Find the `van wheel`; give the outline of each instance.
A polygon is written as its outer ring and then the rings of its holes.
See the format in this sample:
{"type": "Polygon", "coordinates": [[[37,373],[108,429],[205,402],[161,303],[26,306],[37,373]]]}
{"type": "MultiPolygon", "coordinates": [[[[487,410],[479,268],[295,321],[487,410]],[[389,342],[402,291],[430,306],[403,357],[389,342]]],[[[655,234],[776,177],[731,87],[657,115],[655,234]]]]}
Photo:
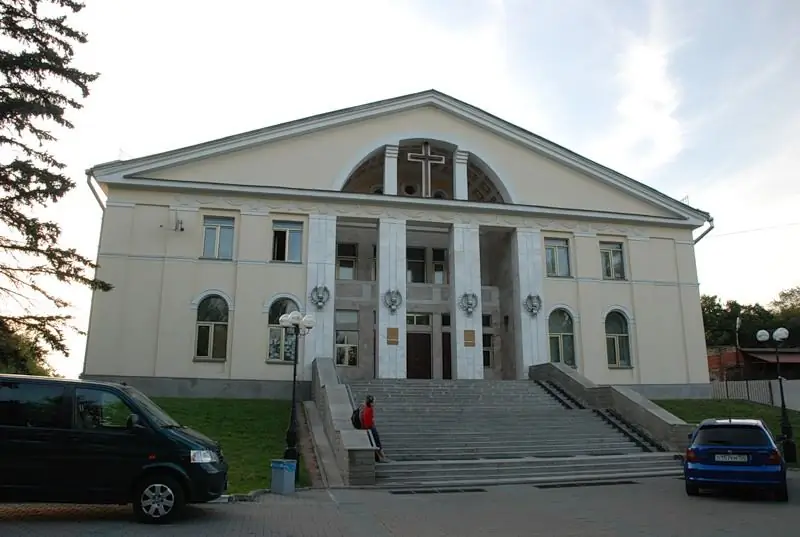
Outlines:
{"type": "Polygon", "coordinates": [[[781,502],[788,502],[788,485],[789,484],[785,483],[778,487],[775,493],[775,497],[776,501],[781,502]]]}
{"type": "Polygon", "coordinates": [[[686,494],[689,496],[698,496],[699,494],[699,487],[695,484],[691,483],[690,481],[686,480],[685,482],[685,486],[686,494]]]}
{"type": "Polygon", "coordinates": [[[143,478],[135,488],[133,502],[133,508],[137,519],[142,523],[157,524],[167,524],[173,521],[181,512],[185,504],[185,496],[182,486],[173,478],[164,474],[153,474],[143,478]]]}

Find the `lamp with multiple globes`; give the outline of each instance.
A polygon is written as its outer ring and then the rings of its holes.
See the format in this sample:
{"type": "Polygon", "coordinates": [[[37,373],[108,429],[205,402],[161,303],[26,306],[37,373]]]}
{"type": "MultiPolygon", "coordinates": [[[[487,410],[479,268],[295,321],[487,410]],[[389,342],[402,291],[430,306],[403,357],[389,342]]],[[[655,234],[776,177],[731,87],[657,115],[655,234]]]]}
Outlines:
{"type": "Polygon", "coordinates": [[[779,327],[771,334],[766,330],[759,330],[756,334],[757,341],[765,345],[771,339],[774,341],[776,372],[778,378],[781,404],[781,441],[784,458],[787,462],[792,463],[797,462],[797,457],[796,446],[793,437],[793,432],[791,423],[788,414],[785,401],[783,382],[783,378],[781,374],[780,357],[780,346],[789,338],[789,330],[783,327],[779,327]]]}
{"type": "MultiPolygon", "coordinates": [[[[299,452],[297,446],[297,429],[298,429],[296,412],[297,400],[296,388],[297,382],[297,370],[299,345],[295,345],[294,350],[293,363],[292,392],[290,422],[286,434],[286,448],[284,452],[284,459],[290,459],[299,462],[299,452]]],[[[287,335],[291,329],[291,334],[300,337],[304,336],[315,327],[316,322],[312,314],[303,315],[298,310],[290,313],[281,315],[279,323],[287,335]]],[[[295,475],[299,477],[299,470],[295,475]]]]}

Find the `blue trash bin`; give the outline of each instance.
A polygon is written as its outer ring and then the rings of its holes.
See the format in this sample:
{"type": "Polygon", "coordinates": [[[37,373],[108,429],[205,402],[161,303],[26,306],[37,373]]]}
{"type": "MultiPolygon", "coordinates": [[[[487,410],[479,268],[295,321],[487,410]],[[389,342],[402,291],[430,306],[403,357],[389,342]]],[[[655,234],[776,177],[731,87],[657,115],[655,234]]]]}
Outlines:
{"type": "Polygon", "coordinates": [[[295,493],[295,487],[296,461],[289,459],[278,459],[271,462],[271,473],[272,477],[271,488],[272,493],[287,495],[295,493]]]}

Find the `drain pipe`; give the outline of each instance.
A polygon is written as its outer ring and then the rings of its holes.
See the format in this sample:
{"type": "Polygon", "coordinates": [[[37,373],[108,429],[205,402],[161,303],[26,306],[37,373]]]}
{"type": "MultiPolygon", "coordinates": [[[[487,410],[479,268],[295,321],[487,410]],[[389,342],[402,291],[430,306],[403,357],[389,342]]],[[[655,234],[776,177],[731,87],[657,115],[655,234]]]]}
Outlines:
{"type": "Polygon", "coordinates": [[[710,224],[708,228],[698,237],[693,241],[693,245],[696,245],[702,239],[711,232],[714,228],[714,221],[713,217],[709,217],[707,221],[710,224]]]}
{"type": "Polygon", "coordinates": [[[90,190],[94,196],[98,204],[104,213],[106,207],[102,199],[97,191],[97,187],[93,181],[94,178],[92,174],[91,170],[86,170],[87,184],[90,190]]]}

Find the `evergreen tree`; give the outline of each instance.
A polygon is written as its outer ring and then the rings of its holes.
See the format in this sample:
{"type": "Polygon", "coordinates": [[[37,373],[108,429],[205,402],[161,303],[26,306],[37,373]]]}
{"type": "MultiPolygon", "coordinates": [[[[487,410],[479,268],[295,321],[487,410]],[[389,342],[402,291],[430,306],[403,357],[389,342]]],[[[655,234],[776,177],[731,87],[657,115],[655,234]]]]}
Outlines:
{"type": "Polygon", "coordinates": [[[67,354],[63,330],[71,325],[71,317],[57,310],[70,306],[67,302],[46,289],[46,281],[55,281],[84,285],[96,290],[110,291],[112,285],[94,278],[94,264],[75,250],[58,244],[61,231],[57,223],[37,217],[37,211],[62,199],[76,184],[65,174],[65,165],[50,153],[47,146],[55,142],[54,129],[74,127],[67,117],[68,112],[82,107],[79,101],[88,96],[90,83],[99,75],[81,71],[72,65],[75,45],[86,43],[86,35],[67,25],[67,16],[79,12],[85,5],[75,0],[0,0],[0,197],[0,321],[5,329],[0,336],[12,334],[67,354]],[[35,311],[31,304],[43,300],[58,309],[51,314],[35,311]],[[10,310],[14,304],[22,306],[17,313],[10,310]]]}

